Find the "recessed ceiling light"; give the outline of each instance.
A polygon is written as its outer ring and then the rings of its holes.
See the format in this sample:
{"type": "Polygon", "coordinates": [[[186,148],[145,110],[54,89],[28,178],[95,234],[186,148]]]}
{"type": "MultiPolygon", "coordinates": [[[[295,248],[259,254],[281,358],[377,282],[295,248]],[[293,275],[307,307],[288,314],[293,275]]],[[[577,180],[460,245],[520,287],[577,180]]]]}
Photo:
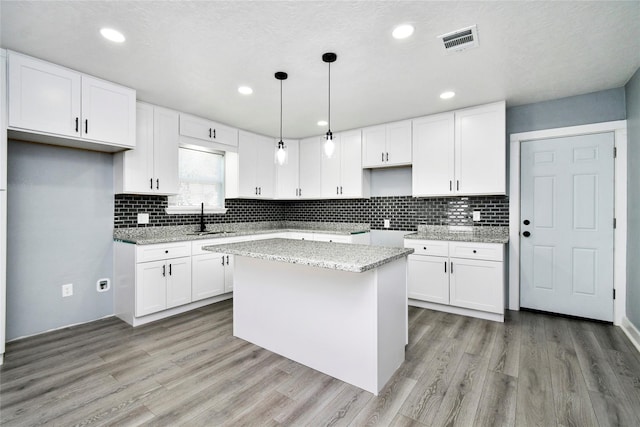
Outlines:
{"type": "Polygon", "coordinates": [[[238,92],[241,94],[245,95],[249,95],[253,93],[253,89],[247,86],[241,86],[239,87],[238,88],[238,92]]]}
{"type": "Polygon", "coordinates": [[[324,120],[321,120],[317,122],[317,125],[320,126],[327,126],[328,124],[328,122],[324,120]]]}
{"type": "Polygon", "coordinates": [[[455,96],[455,92],[451,91],[447,91],[440,94],[440,96],[441,99],[450,99],[454,97],[455,96]]]}
{"type": "Polygon", "coordinates": [[[101,35],[105,38],[109,40],[117,43],[121,43],[125,41],[126,40],[124,35],[120,32],[114,29],[110,28],[102,28],[100,31],[101,35]]]}
{"type": "Polygon", "coordinates": [[[404,39],[409,37],[413,34],[414,30],[414,27],[410,24],[404,24],[396,26],[392,32],[392,36],[396,39],[404,39]]]}

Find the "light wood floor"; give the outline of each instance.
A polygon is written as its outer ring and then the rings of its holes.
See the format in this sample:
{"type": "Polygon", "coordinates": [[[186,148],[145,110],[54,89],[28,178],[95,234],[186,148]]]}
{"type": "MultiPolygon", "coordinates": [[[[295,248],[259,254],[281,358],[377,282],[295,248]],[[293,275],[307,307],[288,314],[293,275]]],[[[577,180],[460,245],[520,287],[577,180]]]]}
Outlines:
{"type": "Polygon", "coordinates": [[[37,336],[8,344],[4,367],[0,371],[0,424],[10,426],[67,425],[158,425],[163,426],[286,425],[507,426],[640,426],[640,357],[618,327],[524,312],[510,312],[506,322],[502,324],[410,307],[410,342],[406,354],[406,360],[378,397],[243,341],[232,336],[232,303],[228,301],[134,329],[114,318],[37,336]]]}

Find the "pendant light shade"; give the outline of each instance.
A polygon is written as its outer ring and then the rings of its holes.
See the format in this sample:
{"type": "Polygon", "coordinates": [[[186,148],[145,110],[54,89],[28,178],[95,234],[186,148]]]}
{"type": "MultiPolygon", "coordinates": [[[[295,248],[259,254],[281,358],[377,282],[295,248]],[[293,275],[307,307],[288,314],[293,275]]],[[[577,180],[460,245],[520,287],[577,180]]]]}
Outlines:
{"type": "Polygon", "coordinates": [[[288,78],[288,74],[284,72],[275,72],[275,78],[280,81],[280,137],[276,147],[275,158],[276,163],[280,165],[284,165],[287,161],[287,152],[286,147],[283,141],[282,134],[283,101],[282,90],[282,81],[288,78]]]}
{"type": "Polygon", "coordinates": [[[337,54],[329,52],[322,55],[322,60],[328,64],[328,116],[327,120],[328,124],[328,130],[325,135],[324,150],[325,155],[327,158],[331,158],[335,150],[335,143],[333,140],[333,135],[331,131],[331,73],[330,69],[331,63],[335,62],[337,58],[337,54]]]}

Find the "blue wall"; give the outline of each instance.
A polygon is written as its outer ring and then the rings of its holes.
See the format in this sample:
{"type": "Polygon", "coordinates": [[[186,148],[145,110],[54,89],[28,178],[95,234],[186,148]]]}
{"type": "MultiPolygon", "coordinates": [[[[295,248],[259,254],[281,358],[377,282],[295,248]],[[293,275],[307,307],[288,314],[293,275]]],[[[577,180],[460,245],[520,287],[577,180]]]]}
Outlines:
{"type": "Polygon", "coordinates": [[[588,124],[620,120],[626,119],[625,89],[621,87],[592,93],[508,108],[506,112],[506,120],[507,134],[588,124]]]}
{"type": "Polygon", "coordinates": [[[636,328],[640,329],[640,69],[638,69],[625,87],[626,93],[626,101],[628,136],[628,170],[627,187],[628,197],[627,203],[628,222],[627,245],[627,317],[634,324],[636,328]]]}
{"type": "Polygon", "coordinates": [[[113,175],[112,156],[108,154],[14,141],[8,143],[7,296],[7,340],[73,324],[87,322],[113,314],[113,291],[97,293],[96,281],[101,278],[111,278],[113,269],[112,248],[113,218],[113,175]],[[61,298],[61,284],[73,283],[74,296],[61,298]]]}

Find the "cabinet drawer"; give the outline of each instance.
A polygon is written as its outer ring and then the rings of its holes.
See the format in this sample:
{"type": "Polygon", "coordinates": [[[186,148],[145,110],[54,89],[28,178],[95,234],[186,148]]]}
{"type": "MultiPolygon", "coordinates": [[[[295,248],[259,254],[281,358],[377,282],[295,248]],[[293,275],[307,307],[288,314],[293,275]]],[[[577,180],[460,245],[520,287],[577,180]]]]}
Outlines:
{"type": "Polygon", "coordinates": [[[449,255],[449,242],[445,241],[431,240],[422,240],[404,239],[404,247],[408,248],[412,248],[415,250],[414,254],[419,255],[441,256],[445,257],[449,255]]]}
{"type": "Polygon", "coordinates": [[[313,240],[316,241],[330,242],[345,243],[351,243],[351,236],[349,235],[324,234],[322,233],[313,233],[313,240]]]}
{"type": "Polygon", "coordinates": [[[147,245],[137,246],[136,251],[136,262],[144,262],[160,260],[187,256],[191,256],[191,242],[178,242],[174,243],[166,243],[151,245],[147,245]]]}
{"type": "Polygon", "coordinates": [[[459,258],[498,261],[503,261],[504,255],[504,245],[496,243],[481,243],[459,242],[449,242],[449,256],[459,258]]]}

